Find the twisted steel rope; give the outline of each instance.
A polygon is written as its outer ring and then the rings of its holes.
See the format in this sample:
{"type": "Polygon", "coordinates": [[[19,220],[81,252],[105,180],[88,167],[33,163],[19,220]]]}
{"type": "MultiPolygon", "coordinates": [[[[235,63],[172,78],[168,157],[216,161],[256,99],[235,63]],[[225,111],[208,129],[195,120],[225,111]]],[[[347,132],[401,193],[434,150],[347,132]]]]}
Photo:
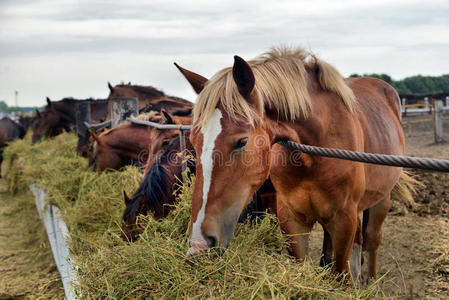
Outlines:
{"type": "MultiPolygon", "coordinates": [[[[420,169],[447,172],[449,172],[449,160],[445,160],[435,159],[404,156],[380,154],[359,152],[332,148],[328,148],[299,144],[292,141],[280,141],[277,143],[289,149],[313,155],[320,156],[329,157],[347,160],[359,162],[390,166],[402,167],[420,169]]],[[[191,129],[192,125],[164,125],[147,121],[142,121],[128,118],[127,120],[137,124],[151,126],[160,129],[174,129],[187,130],[191,129]]]]}
{"type": "Polygon", "coordinates": [[[345,150],[330,148],[326,148],[295,143],[292,141],[280,141],[279,144],[289,149],[313,155],[336,158],[353,161],[367,163],[389,166],[393,166],[410,168],[448,172],[449,172],[449,160],[445,160],[435,159],[404,156],[380,154],[368,153],[345,150]]]}

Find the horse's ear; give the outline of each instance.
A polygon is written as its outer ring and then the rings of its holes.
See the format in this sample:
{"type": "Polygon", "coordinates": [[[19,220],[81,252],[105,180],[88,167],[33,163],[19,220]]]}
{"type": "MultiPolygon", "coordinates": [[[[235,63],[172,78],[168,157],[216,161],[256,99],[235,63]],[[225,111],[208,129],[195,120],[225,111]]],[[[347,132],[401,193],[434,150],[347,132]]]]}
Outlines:
{"type": "Polygon", "coordinates": [[[109,81],[108,84],[108,88],[109,88],[111,93],[113,93],[114,89],[114,88],[110,83],[109,81]]]}
{"type": "Polygon", "coordinates": [[[37,117],[40,118],[41,118],[41,114],[40,114],[39,110],[36,109],[35,112],[37,117]]]}
{"type": "Polygon", "coordinates": [[[131,200],[127,195],[125,190],[123,190],[124,200],[125,206],[129,206],[128,205],[131,201],[131,200]]]}
{"type": "Polygon", "coordinates": [[[185,69],[181,67],[176,63],[173,63],[184,76],[190,84],[196,93],[198,94],[203,90],[204,86],[208,80],[204,77],[200,75],[185,69]]]}
{"type": "Polygon", "coordinates": [[[147,202],[145,197],[142,193],[140,196],[139,203],[140,211],[142,212],[146,212],[148,209],[147,202]]]}
{"type": "Polygon", "coordinates": [[[101,139],[100,138],[94,130],[90,129],[89,130],[90,135],[94,138],[97,143],[99,144],[101,143],[101,139]]]}
{"type": "Polygon", "coordinates": [[[232,73],[233,71],[233,77],[238,87],[239,92],[244,98],[248,100],[251,93],[254,88],[255,82],[255,78],[250,66],[245,60],[238,56],[234,56],[234,63],[232,73]]]}
{"type": "Polygon", "coordinates": [[[46,101],[49,107],[51,106],[51,101],[49,97],[46,97],[46,101]]]}
{"type": "Polygon", "coordinates": [[[163,117],[162,122],[160,123],[165,124],[175,124],[175,123],[171,115],[163,109],[161,109],[161,114],[163,117]]]}

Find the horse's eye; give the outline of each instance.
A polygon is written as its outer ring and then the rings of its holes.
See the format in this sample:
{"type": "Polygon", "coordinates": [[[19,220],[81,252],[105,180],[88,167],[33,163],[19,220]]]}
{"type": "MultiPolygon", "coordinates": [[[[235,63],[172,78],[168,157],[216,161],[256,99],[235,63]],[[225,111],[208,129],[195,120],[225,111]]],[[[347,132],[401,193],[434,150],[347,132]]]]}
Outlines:
{"type": "Polygon", "coordinates": [[[167,147],[169,144],[169,140],[164,140],[162,143],[162,145],[163,147],[167,147]]]}
{"type": "Polygon", "coordinates": [[[248,138],[246,137],[244,138],[242,138],[238,140],[234,147],[234,149],[239,149],[245,147],[248,141],[248,138]]]}

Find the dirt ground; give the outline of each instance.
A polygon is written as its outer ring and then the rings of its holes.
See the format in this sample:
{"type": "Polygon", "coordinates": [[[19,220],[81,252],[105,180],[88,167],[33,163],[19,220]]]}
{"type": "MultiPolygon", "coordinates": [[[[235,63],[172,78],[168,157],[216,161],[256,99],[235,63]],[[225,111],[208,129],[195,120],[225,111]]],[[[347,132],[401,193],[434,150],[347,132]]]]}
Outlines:
{"type": "Polygon", "coordinates": [[[18,194],[13,197],[6,192],[4,184],[0,180],[0,299],[63,299],[64,295],[61,281],[54,262],[46,235],[35,208],[32,201],[30,192],[23,192],[18,194]]]}

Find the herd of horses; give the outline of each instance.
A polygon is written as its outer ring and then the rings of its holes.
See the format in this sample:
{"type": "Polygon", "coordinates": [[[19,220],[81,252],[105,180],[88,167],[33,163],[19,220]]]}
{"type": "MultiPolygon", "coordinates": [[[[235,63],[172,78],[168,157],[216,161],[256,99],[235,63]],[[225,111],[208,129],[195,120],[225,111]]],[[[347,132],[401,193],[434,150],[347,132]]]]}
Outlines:
{"type": "MultiPolygon", "coordinates": [[[[193,191],[191,216],[188,229],[189,243],[188,255],[194,256],[212,248],[226,248],[232,239],[236,225],[246,208],[251,207],[254,212],[266,211],[277,216],[281,228],[288,236],[291,254],[301,261],[307,257],[309,234],[317,221],[323,228],[324,232],[321,266],[331,266],[336,274],[351,274],[353,278],[361,275],[362,251],[368,252],[368,278],[376,278],[377,256],[382,237],[382,224],[389,210],[392,193],[401,188],[405,190],[407,177],[401,168],[365,164],[302,154],[293,159],[295,152],[278,145],[279,141],[287,140],[318,146],[399,155],[404,155],[404,138],[401,126],[400,100],[396,91],[384,81],[365,77],[344,79],[334,67],[302,49],[276,48],[249,62],[235,55],[233,66],[222,70],[209,79],[176,65],[198,95],[195,105],[185,99],[169,96],[152,87],[128,84],[108,85],[110,92],[107,100],[87,100],[64,99],[56,102],[48,99],[44,110],[36,113],[29,122],[33,132],[32,142],[73,130],[76,120],[76,104],[85,101],[91,102],[91,123],[101,123],[108,118],[108,100],[117,97],[134,97],[138,99],[139,119],[164,124],[194,125],[186,134],[187,166],[196,177],[193,191]]],[[[78,133],[77,153],[89,160],[89,167],[92,171],[119,170],[125,165],[136,164],[145,168],[145,174],[140,185],[131,198],[124,194],[125,209],[123,215],[122,238],[130,242],[135,241],[144,229],[138,222],[138,215],[151,215],[158,220],[167,216],[177,199],[173,186],[182,176],[179,129],[162,130],[126,121],[117,127],[100,131],[90,130],[87,135],[78,133]]],[[[24,137],[23,125],[15,137],[24,137]]]]}

